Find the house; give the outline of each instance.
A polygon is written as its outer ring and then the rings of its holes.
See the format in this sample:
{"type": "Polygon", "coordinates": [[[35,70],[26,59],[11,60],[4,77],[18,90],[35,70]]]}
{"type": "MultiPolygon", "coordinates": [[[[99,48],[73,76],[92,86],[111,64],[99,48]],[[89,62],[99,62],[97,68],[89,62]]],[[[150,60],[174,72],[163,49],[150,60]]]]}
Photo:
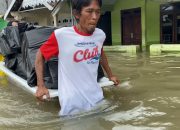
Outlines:
{"type": "MultiPolygon", "coordinates": [[[[4,17],[5,19],[9,19],[13,18],[17,20],[25,21],[33,23],[37,23],[42,26],[56,26],[61,27],[66,26],[70,26],[74,25],[75,21],[72,15],[71,3],[70,0],[22,0],[12,0],[12,1],[4,17]]],[[[107,38],[105,42],[107,45],[111,45],[112,43],[111,30],[111,17],[109,12],[111,11],[116,0],[103,0],[102,15],[101,19],[98,25],[98,27],[102,28],[107,34],[107,38]],[[102,21],[106,20],[106,22],[102,21]]]]}
{"type": "Polygon", "coordinates": [[[118,0],[114,6],[112,13],[111,11],[112,21],[112,37],[114,45],[139,45],[142,49],[146,51],[150,50],[151,53],[160,53],[164,51],[180,51],[180,0],[135,0],[137,1],[131,0],[122,1],[124,0],[118,0]]]}
{"type": "MultiPolygon", "coordinates": [[[[160,53],[164,51],[180,51],[180,0],[103,0],[102,13],[100,20],[98,24],[98,27],[104,30],[107,36],[106,40],[105,45],[114,45],[108,48],[113,50],[126,51],[131,47],[130,51],[136,52],[139,48],[142,51],[149,51],[155,53],[160,53]]],[[[37,22],[41,25],[58,26],[70,26],[74,24],[74,20],[72,16],[71,3],[67,0],[36,0],[36,2],[33,0],[15,0],[17,1],[21,1],[21,6],[19,3],[19,9],[13,10],[9,10],[14,17],[18,17],[26,21],[37,22]]]]}

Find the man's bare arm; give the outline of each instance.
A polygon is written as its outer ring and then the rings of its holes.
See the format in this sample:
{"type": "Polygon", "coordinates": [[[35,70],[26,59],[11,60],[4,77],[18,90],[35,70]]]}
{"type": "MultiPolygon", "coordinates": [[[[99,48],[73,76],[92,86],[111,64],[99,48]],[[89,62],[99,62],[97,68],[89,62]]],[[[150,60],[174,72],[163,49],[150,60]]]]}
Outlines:
{"type": "Polygon", "coordinates": [[[44,95],[46,95],[47,98],[49,98],[49,92],[47,88],[45,86],[43,77],[44,67],[44,63],[45,61],[43,55],[42,55],[40,50],[39,49],[36,55],[35,65],[35,69],[37,77],[37,85],[38,89],[37,87],[36,95],[35,95],[38,99],[42,100],[44,95]]]}
{"type": "Polygon", "coordinates": [[[119,81],[116,76],[113,75],[108,63],[108,61],[104,51],[102,50],[101,56],[100,63],[106,72],[108,76],[109,79],[114,82],[115,85],[118,85],[119,83],[119,81]]]}

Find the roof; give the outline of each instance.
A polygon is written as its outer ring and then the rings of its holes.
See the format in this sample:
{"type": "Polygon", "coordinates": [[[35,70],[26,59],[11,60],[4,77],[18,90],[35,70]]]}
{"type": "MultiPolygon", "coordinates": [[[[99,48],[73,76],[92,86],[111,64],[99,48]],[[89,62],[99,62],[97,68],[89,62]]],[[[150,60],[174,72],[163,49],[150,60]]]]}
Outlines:
{"type": "Polygon", "coordinates": [[[11,11],[17,11],[20,7],[23,0],[12,0],[4,16],[4,19],[8,18],[7,17],[11,11]]]}
{"type": "MultiPolygon", "coordinates": [[[[56,4],[61,1],[61,2],[66,0],[11,0],[11,2],[4,16],[4,19],[6,19],[11,11],[21,11],[25,10],[32,9],[39,7],[46,7],[50,10],[51,10],[56,6],[52,4],[54,3],[55,4],[56,4]]],[[[113,6],[117,0],[102,0],[103,3],[102,10],[107,11],[111,11],[113,6]]]]}
{"type": "MultiPolygon", "coordinates": [[[[60,1],[60,0],[11,0],[11,1],[8,8],[6,12],[5,11],[4,19],[6,19],[11,11],[17,11],[22,9],[23,8],[24,8],[23,11],[25,8],[30,9],[33,7],[41,6],[43,5],[44,7],[44,3],[50,3],[55,2],[53,3],[60,1]]],[[[62,1],[64,0],[61,0],[62,1]]]]}
{"type": "Polygon", "coordinates": [[[61,0],[23,0],[22,5],[23,8],[31,7],[40,6],[38,5],[43,5],[43,4],[48,2],[49,3],[53,2],[57,2],[61,0]]]}

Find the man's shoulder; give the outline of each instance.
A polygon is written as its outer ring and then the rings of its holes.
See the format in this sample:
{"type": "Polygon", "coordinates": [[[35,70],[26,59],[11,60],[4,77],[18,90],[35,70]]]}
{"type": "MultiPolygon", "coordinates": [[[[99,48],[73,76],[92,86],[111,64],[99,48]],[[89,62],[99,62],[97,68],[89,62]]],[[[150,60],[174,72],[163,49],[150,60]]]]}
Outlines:
{"type": "Polygon", "coordinates": [[[56,37],[57,35],[58,37],[61,36],[67,35],[66,36],[71,34],[73,30],[73,27],[63,27],[59,28],[54,31],[56,37]]]}
{"type": "Polygon", "coordinates": [[[104,33],[104,31],[102,29],[98,28],[97,28],[94,30],[98,33],[104,33]]]}
{"type": "Polygon", "coordinates": [[[74,29],[72,28],[74,27],[62,27],[57,29],[56,28],[55,33],[63,33],[61,32],[65,33],[63,32],[68,32],[74,29]]]}
{"type": "Polygon", "coordinates": [[[59,28],[54,31],[56,35],[57,34],[65,34],[71,32],[72,32],[73,28],[74,27],[63,27],[59,28]]]}
{"type": "Polygon", "coordinates": [[[105,35],[105,32],[101,29],[100,28],[96,28],[95,30],[95,34],[102,35],[106,36],[105,35]]]}

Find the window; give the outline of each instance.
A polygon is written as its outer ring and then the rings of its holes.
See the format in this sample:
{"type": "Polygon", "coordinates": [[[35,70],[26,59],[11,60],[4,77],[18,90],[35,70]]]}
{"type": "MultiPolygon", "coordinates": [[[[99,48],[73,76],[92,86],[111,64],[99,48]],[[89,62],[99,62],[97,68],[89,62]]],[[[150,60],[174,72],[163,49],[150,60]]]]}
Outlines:
{"type": "Polygon", "coordinates": [[[161,43],[180,43],[180,2],[176,3],[173,3],[169,4],[161,5],[160,12],[161,10],[161,22],[160,20],[161,24],[161,43]]]}

